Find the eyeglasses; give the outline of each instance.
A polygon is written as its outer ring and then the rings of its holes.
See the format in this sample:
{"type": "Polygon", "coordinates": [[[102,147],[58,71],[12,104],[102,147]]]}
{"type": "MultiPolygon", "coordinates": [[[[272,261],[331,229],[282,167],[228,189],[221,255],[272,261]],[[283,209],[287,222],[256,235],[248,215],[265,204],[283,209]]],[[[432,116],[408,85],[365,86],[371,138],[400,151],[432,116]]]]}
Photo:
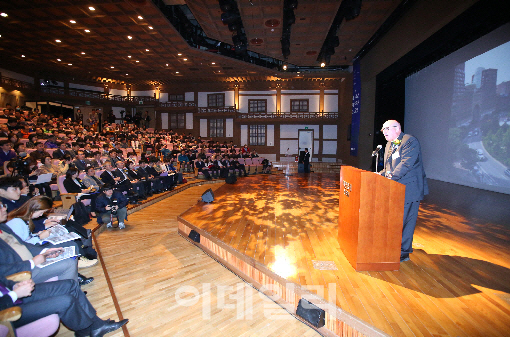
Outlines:
{"type": "Polygon", "coordinates": [[[391,128],[394,128],[398,126],[389,126],[387,127],[383,127],[381,130],[382,132],[387,131],[391,128]]]}

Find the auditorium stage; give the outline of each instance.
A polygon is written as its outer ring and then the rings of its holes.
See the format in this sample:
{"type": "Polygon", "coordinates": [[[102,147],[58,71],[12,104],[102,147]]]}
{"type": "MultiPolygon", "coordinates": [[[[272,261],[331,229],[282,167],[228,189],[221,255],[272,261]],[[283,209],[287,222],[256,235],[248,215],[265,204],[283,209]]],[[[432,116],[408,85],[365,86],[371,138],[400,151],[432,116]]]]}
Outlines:
{"type": "Polygon", "coordinates": [[[326,325],[318,330],[325,335],[359,336],[510,336],[510,221],[508,217],[508,196],[430,180],[431,193],[421,205],[411,261],[402,263],[398,271],[372,272],[356,272],[345,258],[337,241],[339,189],[339,174],[296,174],[288,177],[281,175],[266,175],[241,178],[233,185],[224,185],[215,192],[215,201],[210,204],[199,202],[179,217],[179,233],[186,238],[192,229],[201,235],[200,243],[194,243],[215,259],[268,295],[294,315],[299,299],[303,297],[326,311],[326,325]]]}

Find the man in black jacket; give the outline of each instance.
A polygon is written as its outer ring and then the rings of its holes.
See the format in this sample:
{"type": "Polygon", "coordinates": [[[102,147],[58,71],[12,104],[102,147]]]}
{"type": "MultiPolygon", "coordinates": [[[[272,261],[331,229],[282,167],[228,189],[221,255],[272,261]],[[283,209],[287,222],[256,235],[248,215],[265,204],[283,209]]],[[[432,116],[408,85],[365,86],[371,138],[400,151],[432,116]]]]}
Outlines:
{"type": "Polygon", "coordinates": [[[117,169],[114,170],[113,174],[120,178],[120,182],[119,185],[126,185],[131,184],[132,189],[137,193],[138,199],[145,199],[144,194],[144,187],[142,183],[140,183],[136,177],[131,177],[123,161],[117,161],[116,166],[117,164],[117,169]]]}
{"type": "Polygon", "coordinates": [[[125,229],[125,222],[127,215],[127,209],[128,199],[119,191],[114,191],[113,186],[109,184],[105,184],[103,188],[103,193],[99,195],[96,201],[96,210],[99,214],[100,219],[103,223],[107,223],[107,228],[111,228],[112,226],[113,217],[117,217],[119,224],[119,229],[125,229]]]}

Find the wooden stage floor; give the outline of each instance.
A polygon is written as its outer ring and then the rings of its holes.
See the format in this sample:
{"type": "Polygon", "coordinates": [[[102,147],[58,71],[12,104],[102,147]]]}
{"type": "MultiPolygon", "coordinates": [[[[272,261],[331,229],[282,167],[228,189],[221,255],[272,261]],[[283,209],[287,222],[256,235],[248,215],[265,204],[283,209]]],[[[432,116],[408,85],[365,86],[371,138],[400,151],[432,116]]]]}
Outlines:
{"type": "Polygon", "coordinates": [[[510,274],[508,196],[431,181],[431,194],[422,202],[413,244],[415,250],[409,262],[402,263],[398,271],[374,272],[355,272],[344,256],[337,241],[339,189],[338,174],[297,174],[293,176],[272,175],[240,178],[235,185],[224,185],[215,191],[215,201],[210,204],[200,202],[178,217],[180,234],[187,237],[190,230],[196,230],[201,236],[199,247],[294,314],[299,298],[304,297],[326,311],[326,326],[319,329],[322,334],[348,336],[510,336],[510,274]]]}

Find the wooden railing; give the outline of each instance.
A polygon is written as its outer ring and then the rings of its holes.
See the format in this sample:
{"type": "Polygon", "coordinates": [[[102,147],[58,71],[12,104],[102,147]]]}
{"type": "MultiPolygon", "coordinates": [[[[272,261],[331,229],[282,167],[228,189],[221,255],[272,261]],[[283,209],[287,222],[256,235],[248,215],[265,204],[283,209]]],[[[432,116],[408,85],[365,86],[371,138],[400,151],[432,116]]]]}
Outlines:
{"type": "MultiPolygon", "coordinates": [[[[160,101],[151,96],[125,96],[108,94],[98,91],[70,88],[68,94],[69,96],[85,98],[107,100],[119,102],[127,102],[137,104],[143,103],[144,105],[151,104],[156,106],[169,108],[176,107],[194,107],[196,103],[192,102],[181,101],[161,102],[160,101]]],[[[65,88],[54,86],[41,86],[41,92],[49,94],[65,95],[65,88]]]]}
{"type": "Polygon", "coordinates": [[[338,119],[338,112],[270,112],[266,113],[238,113],[237,116],[238,119],[338,119]]]}
{"type": "Polygon", "coordinates": [[[235,107],[233,106],[228,106],[226,107],[197,107],[198,113],[236,113],[237,111],[235,107]]]}
{"type": "Polygon", "coordinates": [[[175,107],[195,107],[195,102],[189,101],[171,101],[167,102],[160,102],[159,105],[161,107],[170,107],[168,108],[175,107]]]}
{"type": "Polygon", "coordinates": [[[1,83],[3,84],[12,86],[18,88],[25,89],[29,89],[33,87],[33,84],[15,79],[3,76],[1,78],[1,83]]]}

